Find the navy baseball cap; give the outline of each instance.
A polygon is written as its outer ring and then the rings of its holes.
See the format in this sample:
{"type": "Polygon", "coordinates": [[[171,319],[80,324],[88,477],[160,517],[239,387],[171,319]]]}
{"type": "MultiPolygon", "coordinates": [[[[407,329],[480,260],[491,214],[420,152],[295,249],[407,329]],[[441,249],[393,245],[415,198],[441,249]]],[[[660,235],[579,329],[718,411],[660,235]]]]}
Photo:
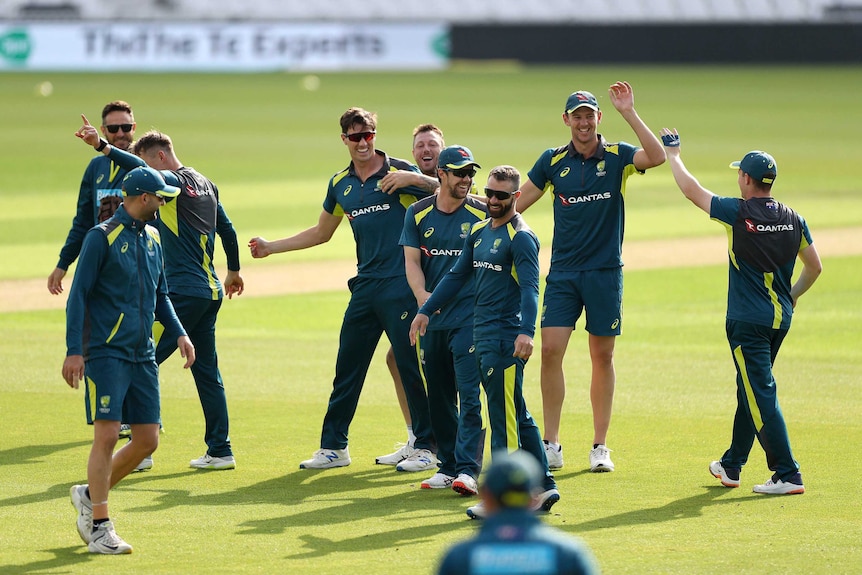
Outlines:
{"type": "Polygon", "coordinates": [[[777,176],[777,163],[771,155],[763,151],[755,150],[746,154],[742,160],[730,163],[730,168],[738,168],[755,180],[767,184],[772,184],[777,176]]]}
{"type": "Polygon", "coordinates": [[[492,465],[486,470],[483,486],[502,507],[528,507],[540,485],[542,475],[538,461],[531,455],[523,451],[517,451],[510,454],[502,450],[492,454],[492,465]]]}
{"type": "Polygon", "coordinates": [[[455,145],[444,148],[440,153],[438,159],[438,168],[459,169],[471,165],[477,168],[482,168],[479,164],[475,162],[471,151],[466,147],[458,145],[455,145]]]}
{"type": "Polygon", "coordinates": [[[167,185],[163,177],[160,172],[150,167],[139,167],[128,172],[123,180],[122,187],[124,196],[135,196],[147,193],[154,194],[166,198],[170,198],[178,196],[181,191],[178,187],[167,185]]]}
{"type": "Polygon", "coordinates": [[[599,112],[599,106],[596,97],[591,92],[585,91],[576,91],[569,96],[566,102],[565,112],[568,114],[581,107],[587,107],[599,112]]]}

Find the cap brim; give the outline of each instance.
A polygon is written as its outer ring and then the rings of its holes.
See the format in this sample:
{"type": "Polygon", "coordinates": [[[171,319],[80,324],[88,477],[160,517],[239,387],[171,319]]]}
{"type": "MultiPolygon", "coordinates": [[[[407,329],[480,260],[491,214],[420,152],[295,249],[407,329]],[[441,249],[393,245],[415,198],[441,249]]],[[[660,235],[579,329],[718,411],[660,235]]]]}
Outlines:
{"type": "Polygon", "coordinates": [[[173,186],[166,185],[164,190],[160,190],[155,192],[155,194],[161,197],[166,197],[170,198],[177,197],[180,193],[180,188],[173,186]]]}
{"type": "Polygon", "coordinates": [[[453,163],[445,164],[443,167],[451,169],[460,169],[471,165],[481,169],[480,165],[474,162],[467,161],[462,163],[454,164],[453,163]]]}
{"type": "Polygon", "coordinates": [[[599,111],[599,108],[600,107],[585,103],[584,104],[580,104],[573,108],[565,110],[567,111],[565,112],[569,114],[582,107],[586,107],[591,109],[595,111],[599,111]]]}
{"type": "Polygon", "coordinates": [[[740,167],[741,161],[736,161],[729,164],[730,169],[731,168],[739,169],[740,167]]]}

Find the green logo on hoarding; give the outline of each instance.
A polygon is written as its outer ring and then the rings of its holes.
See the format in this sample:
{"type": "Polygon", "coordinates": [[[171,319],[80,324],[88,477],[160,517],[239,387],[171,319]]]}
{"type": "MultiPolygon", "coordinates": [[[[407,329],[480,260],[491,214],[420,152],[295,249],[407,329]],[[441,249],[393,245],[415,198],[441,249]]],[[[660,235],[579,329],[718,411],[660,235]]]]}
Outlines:
{"type": "Polygon", "coordinates": [[[432,51],[444,59],[448,59],[450,55],[450,36],[449,35],[448,30],[432,39],[432,51]]]}
{"type": "Polygon", "coordinates": [[[0,56],[5,60],[14,64],[24,64],[30,55],[32,46],[30,39],[25,29],[14,29],[0,36],[0,56]]]}

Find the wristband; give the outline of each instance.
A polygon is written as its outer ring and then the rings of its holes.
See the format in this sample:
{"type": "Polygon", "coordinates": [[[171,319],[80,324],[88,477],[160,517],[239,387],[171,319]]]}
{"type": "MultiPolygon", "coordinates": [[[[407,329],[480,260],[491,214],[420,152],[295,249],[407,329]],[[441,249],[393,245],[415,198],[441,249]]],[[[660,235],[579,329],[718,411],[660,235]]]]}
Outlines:
{"type": "Polygon", "coordinates": [[[99,152],[103,151],[106,146],[108,145],[108,141],[102,138],[100,138],[100,142],[98,146],[96,148],[95,146],[95,151],[99,152]]]}

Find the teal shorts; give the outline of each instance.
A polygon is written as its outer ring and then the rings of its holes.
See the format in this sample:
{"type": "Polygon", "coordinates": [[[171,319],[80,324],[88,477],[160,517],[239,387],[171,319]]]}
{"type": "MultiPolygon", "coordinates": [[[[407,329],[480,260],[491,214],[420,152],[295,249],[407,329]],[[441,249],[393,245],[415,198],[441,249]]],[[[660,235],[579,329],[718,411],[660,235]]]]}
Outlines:
{"type": "Polygon", "coordinates": [[[158,374],[158,366],[155,361],[131,362],[114,358],[99,358],[88,360],[85,365],[85,405],[87,422],[91,424],[96,420],[122,421],[131,424],[148,424],[160,422],[160,404],[158,374]]]}
{"type": "Polygon", "coordinates": [[[547,277],[542,308],[541,327],[562,327],[573,328],[583,312],[586,311],[586,331],[597,336],[619,336],[622,330],[622,311],[623,279],[622,268],[607,269],[573,272],[551,272],[547,277]]]}

